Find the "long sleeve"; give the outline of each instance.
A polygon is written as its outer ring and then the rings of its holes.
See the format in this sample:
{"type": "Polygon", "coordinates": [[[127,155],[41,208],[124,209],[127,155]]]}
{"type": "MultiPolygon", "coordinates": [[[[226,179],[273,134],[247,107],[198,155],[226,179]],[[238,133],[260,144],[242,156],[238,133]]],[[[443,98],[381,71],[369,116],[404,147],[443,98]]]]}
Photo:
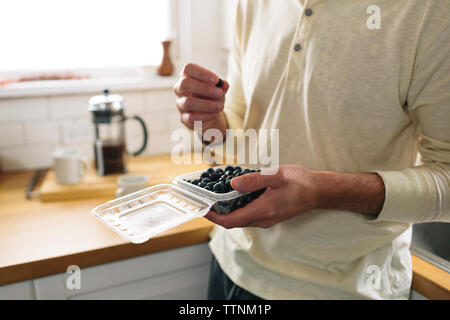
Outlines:
{"type": "Polygon", "coordinates": [[[412,79],[407,99],[407,110],[420,138],[419,149],[422,159],[423,165],[396,171],[383,171],[377,172],[384,181],[386,191],[385,204],[376,221],[400,221],[412,223],[419,222],[444,221],[450,222],[450,32],[449,23],[443,28],[434,33],[432,41],[422,52],[418,51],[412,79]]]}

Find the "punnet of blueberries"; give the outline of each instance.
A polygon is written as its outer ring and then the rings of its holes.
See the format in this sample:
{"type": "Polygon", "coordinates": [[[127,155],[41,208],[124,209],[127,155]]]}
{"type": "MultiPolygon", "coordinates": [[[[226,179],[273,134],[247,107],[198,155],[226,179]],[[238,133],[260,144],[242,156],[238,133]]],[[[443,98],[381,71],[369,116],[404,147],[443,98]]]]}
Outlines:
{"type": "MultiPolygon", "coordinates": [[[[184,181],[209,191],[219,194],[225,194],[234,191],[231,185],[231,179],[246,174],[256,172],[260,172],[260,170],[248,169],[244,169],[239,166],[228,166],[225,168],[216,168],[218,169],[211,168],[201,173],[199,177],[191,180],[187,179],[183,179],[184,181]]],[[[253,192],[240,195],[230,200],[222,201],[218,201],[214,204],[212,209],[218,213],[228,213],[236,209],[243,207],[247,204],[260,196],[266,189],[262,189],[253,192]]]]}

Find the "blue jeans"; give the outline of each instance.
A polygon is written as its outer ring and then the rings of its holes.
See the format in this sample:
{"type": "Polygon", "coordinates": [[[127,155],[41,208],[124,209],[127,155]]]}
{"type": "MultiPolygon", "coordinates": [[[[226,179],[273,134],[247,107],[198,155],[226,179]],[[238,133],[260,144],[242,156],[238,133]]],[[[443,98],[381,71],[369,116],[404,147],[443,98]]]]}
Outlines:
{"type": "Polygon", "coordinates": [[[220,267],[217,261],[214,256],[212,256],[210,268],[209,284],[208,289],[208,300],[264,300],[257,296],[256,296],[235,284],[223,271],[220,267]]]}

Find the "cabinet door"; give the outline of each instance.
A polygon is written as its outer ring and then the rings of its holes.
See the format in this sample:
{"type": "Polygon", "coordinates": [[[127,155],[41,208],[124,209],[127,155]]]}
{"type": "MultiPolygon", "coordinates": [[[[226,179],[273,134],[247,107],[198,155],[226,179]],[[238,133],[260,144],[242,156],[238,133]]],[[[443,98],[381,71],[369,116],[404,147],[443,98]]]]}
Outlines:
{"type": "Polygon", "coordinates": [[[32,280],[26,281],[0,286],[0,300],[29,300],[34,298],[34,294],[32,286],[32,280]]]}
{"type": "MultiPolygon", "coordinates": [[[[34,284],[37,299],[188,299],[205,299],[209,274],[209,264],[211,256],[207,243],[203,243],[171,250],[92,267],[80,269],[80,289],[68,289],[66,283],[71,274],[61,274],[35,279],[34,284]]],[[[71,264],[76,265],[76,260],[71,264]]]]}

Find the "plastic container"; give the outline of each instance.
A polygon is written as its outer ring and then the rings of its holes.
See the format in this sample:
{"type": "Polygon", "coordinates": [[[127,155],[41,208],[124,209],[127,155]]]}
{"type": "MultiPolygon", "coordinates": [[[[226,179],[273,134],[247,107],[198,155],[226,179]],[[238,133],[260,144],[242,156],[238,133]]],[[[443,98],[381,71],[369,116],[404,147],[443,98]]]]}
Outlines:
{"type": "MultiPolygon", "coordinates": [[[[195,218],[205,216],[210,209],[222,215],[244,206],[259,196],[264,190],[249,193],[245,193],[234,190],[230,192],[221,194],[212,192],[187,182],[183,179],[196,179],[206,170],[201,170],[176,177],[172,184],[162,184],[147,188],[110,201],[93,209],[91,213],[103,223],[125,239],[135,243],[141,243],[162,232],[195,218]]],[[[227,166],[218,166],[213,169],[223,168],[227,166]]]]}
{"type": "Polygon", "coordinates": [[[125,239],[135,243],[141,243],[160,233],[197,217],[202,217],[208,213],[213,203],[194,194],[182,189],[176,185],[166,184],[162,184],[135,192],[108,202],[99,206],[92,210],[92,214],[108,227],[117,233],[125,239]]]}
{"type": "MultiPolygon", "coordinates": [[[[212,210],[220,214],[225,214],[229,213],[234,210],[245,205],[243,199],[247,200],[249,193],[247,192],[241,192],[234,190],[230,192],[226,193],[216,193],[197,186],[188,182],[184,181],[185,179],[192,180],[200,177],[200,175],[206,170],[201,170],[194,172],[190,173],[179,176],[176,177],[174,182],[182,187],[198,195],[199,197],[206,198],[214,203],[212,207],[212,210]]],[[[223,169],[227,167],[226,165],[222,166],[218,166],[213,169],[217,169],[219,168],[223,169]]],[[[246,169],[246,167],[241,167],[242,169],[246,169]]]]}

